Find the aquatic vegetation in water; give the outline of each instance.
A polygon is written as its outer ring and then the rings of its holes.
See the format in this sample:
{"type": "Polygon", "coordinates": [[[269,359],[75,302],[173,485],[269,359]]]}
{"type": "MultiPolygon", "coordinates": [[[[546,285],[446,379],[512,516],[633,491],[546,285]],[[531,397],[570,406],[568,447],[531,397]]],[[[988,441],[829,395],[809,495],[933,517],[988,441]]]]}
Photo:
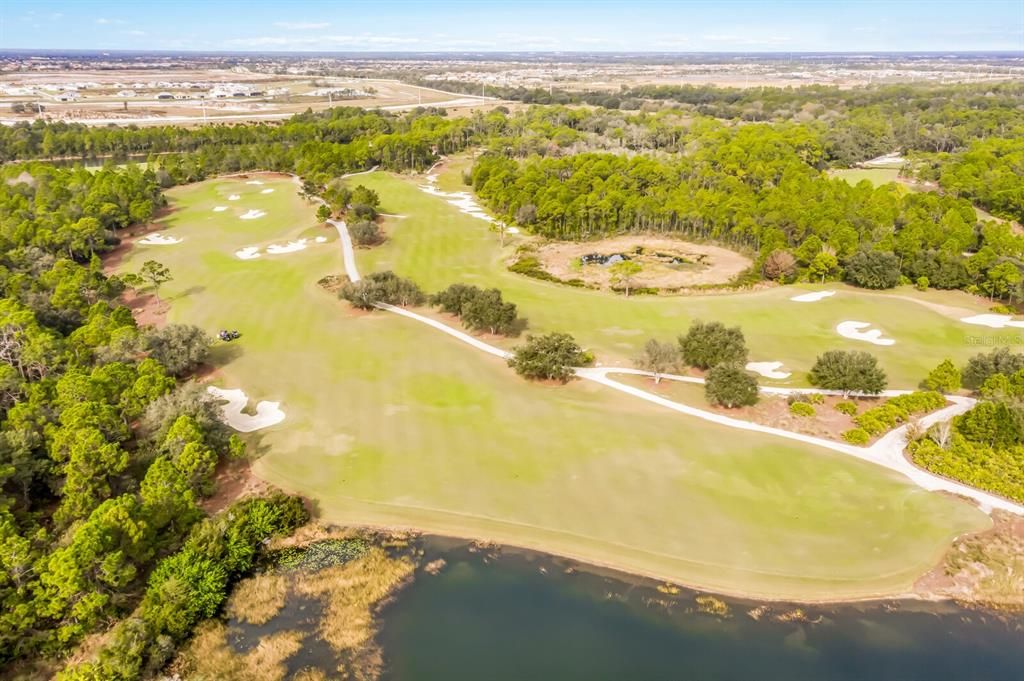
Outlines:
{"type": "Polygon", "coordinates": [[[701,595],[696,597],[697,611],[703,613],[725,618],[731,617],[731,612],[729,606],[723,601],[713,596],[707,595],[701,595]]]}
{"type": "Polygon", "coordinates": [[[308,570],[315,571],[340,565],[347,563],[366,554],[370,547],[369,543],[361,538],[347,538],[345,539],[329,539],[315,542],[303,547],[289,547],[276,552],[272,557],[275,566],[282,571],[308,570]]]}
{"type": "Polygon", "coordinates": [[[193,639],[172,666],[171,671],[182,678],[197,679],[231,679],[237,681],[281,681],[287,673],[286,661],[301,649],[304,634],[293,631],[281,631],[266,637],[252,650],[244,654],[236,653],[229,644],[227,627],[220,621],[210,620],[199,627],[193,639]]]}

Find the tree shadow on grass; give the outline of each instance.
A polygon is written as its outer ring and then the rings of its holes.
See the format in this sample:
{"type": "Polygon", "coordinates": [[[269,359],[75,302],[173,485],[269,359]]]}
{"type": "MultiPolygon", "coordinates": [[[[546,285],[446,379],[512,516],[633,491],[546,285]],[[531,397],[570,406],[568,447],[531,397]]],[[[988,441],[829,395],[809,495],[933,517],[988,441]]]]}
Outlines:
{"type": "Polygon", "coordinates": [[[207,363],[218,369],[226,366],[244,355],[244,347],[237,341],[225,342],[217,341],[210,349],[206,364],[207,363]]]}
{"type": "Polygon", "coordinates": [[[206,290],[206,286],[192,286],[173,297],[173,300],[179,300],[193,295],[197,295],[202,293],[206,290]]]}

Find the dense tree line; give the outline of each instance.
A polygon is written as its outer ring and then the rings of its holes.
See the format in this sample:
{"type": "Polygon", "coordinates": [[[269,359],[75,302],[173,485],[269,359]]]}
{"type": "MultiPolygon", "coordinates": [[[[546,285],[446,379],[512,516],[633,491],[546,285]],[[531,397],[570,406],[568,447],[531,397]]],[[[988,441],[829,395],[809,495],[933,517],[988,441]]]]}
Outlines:
{"type": "MultiPolygon", "coordinates": [[[[213,474],[218,461],[243,454],[243,443],[219,421],[219,408],[197,387],[179,386],[178,379],[203,359],[210,340],[202,330],[173,324],[160,329],[140,328],[118,298],[126,286],[157,286],[170,274],[155,261],[136,281],[105,276],[98,256],[118,244],[117,230],[149,219],[164,203],[155,172],[136,168],[87,170],[32,163],[0,169],[0,553],[0,664],[64,655],[83,638],[138,607],[144,591],[154,646],[178,639],[196,618],[209,612],[216,599],[190,597],[206,590],[206,564],[194,552],[171,563],[198,523],[205,528],[200,502],[213,492],[213,474]]],[[[209,542],[230,536],[207,532],[196,545],[208,561],[221,561],[209,542]]],[[[225,551],[254,551],[264,535],[257,533],[247,550],[242,536],[225,551]]],[[[138,675],[97,672],[88,678],[134,678],[138,675]]],[[[270,508],[285,501],[268,500],[270,508]]],[[[224,567],[229,578],[236,568],[224,567]]]]}

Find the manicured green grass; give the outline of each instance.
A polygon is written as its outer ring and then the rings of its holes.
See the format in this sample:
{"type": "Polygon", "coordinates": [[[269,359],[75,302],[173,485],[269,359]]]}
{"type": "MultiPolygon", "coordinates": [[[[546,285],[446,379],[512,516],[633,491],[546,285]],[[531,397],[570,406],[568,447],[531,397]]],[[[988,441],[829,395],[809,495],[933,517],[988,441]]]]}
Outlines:
{"type": "MultiPolygon", "coordinates": [[[[175,189],[165,233],[186,239],[178,246],[137,248],[123,266],[129,269],[154,256],[169,266],[176,277],[161,292],[172,303],[171,320],[241,330],[242,340],[218,346],[219,385],[244,388],[253,400],[281,400],[286,421],[247,438],[260,457],[255,470],[269,481],[310,497],[326,519],[342,523],[399,526],[523,545],[712,589],[778,598],[843,598],[905,591],[919,575],[937,563],[954,536],[988,526],[987,517],[961,501],[923,491],[889,471],[827,451],[687,418],[585,381],[557,387],[519,380],[503,363],[413,321],[381,313],[357,314],[315,285],[317,278],[343,269],[337,244],[315,245],[303,252],[242,262],[231,254],[243,246],[296,237],[313,226],[313,209],[296,197],[289,181],[267,181],[277,191],[268,197],[240,181],[224,180],[175,189]],[[243,194],[228,213],[211,212],[230,193],[243,194]],[[229,213],[265,209],[267,217],[245,222],[229,213]]],[[[359,253],[364,269],[392,260],[400,271],[415,262],[417,276],[433,289],[454,280],[511,283],[507,291],[546,327],[563,328],[614,346],[615,338],[637,343],[636,333],[616,332],[651,316],[667,329],[687,319],[685,308],[700,300],[645,301],[576,292],[579,309],[567,309],[562,290],[503,274],[492,239],[482,222],[453,216],[447,206],[396,180],[374,174],[358,179],[384,192],[385,208],[411,217],[390,222],[392,241],[380,250],[359,253]],[[614,318],[637,303],[645,311],[622,321],[614,318]],[[545,299],[563,307],[545,311],[545,299]]]]}
{"type": "Polygon", "coordinates": [[[548,283],[508,272],[504,261],[512,257],[515,238],[501,252],[497,236],[484,221],[460,213],[443,199],[420,192],[415,180],[377,172],[357,179],[381,195],[385,211],[409,216],[387,221],[388,242],[380,247],[357,253],[363,271],[391,269],[414,279],[431,292],[456,281],[500,288],[506,299],[517,304],[535,332],[566,331],[597,353],[597,360],[607,365],[629,365],[645,340],[652,335],[669,341],[685,331],[693,319],[717,320],[744,328],[753,361],[782,361],[794,377],[778,383],[802,385],[817,355],[829,349],[866,350],[876,355],[889,374],[891,387],[914,388],[928,371],[948,356],[961,363],[979,350],[968,339],[991,334],[985,328],[959,323],[958,317],[985,311],[972,297],[957,293],[929,292],[923,296],[910,287],[880,295],[840,285],[772,288],[753,293],[697,296],[624,296],[548,283]],[[871,322],[897,341],[894,346],[878,346],[841,337],[834,331],[838,323],[849,320],[871,322]],[[812,303],[791,302],[790,297],[822,287],[839,291],[834,297],[812,303]],[[917,301],[958,307],[943,314],[917,301]]]}

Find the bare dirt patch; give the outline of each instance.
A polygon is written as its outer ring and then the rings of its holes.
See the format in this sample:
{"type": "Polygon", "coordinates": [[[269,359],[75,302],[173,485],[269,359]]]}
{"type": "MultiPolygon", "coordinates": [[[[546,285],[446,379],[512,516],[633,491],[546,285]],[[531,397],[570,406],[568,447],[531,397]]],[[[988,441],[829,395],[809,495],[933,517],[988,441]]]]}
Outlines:
{"type": "Polygon", "coordinates": [[[592,242],[552,242],[537,246],[536,256],[542,267],[548,272],[562,280],[581,279],[588,284],[607,288],[613,284],[610,263],[587,262],[587,256],[613,257],[618,255],[640,264],[643,270],[631,278],[631,286],[661,289],[677,289],[695,286],[726,284],[752,265],[752,261],[740,253],[716,246],[647,235],[630,235],[592,242]]]}
{"type": "Polygon", "coordinates": [[[122,303],[131,310],[138,325],[143,326],[151,325],[160,328],[166,323],[166,316],[170,308],[169,303],[165,300],[158,299],[154,294],[150,293],[139,294],[138,292],[129,291],[122,294],[122,303]]]}
{"type": "MultiPolygon", "coordinates": [[[[815,411],[815,416],[799,416],[792,413],[786,396],[763,394],[756,405],[729,409],[704,403],[699,407],[710,412],[792,432],[843,442],[842,433],[856,427],[852,417],[836,410],[835,405],[846,400],[839,396],[824,396],[821,403],[812,405],[815,411]]],[[[679,384],[664,379],[657,385],[652,379],[642,378],[642,387],[651,392],[662,395],[670,399],[678,399],[679,384]]],[[[882,401],[871,398],[854,400],[861,412],[878,405],[882,401]]],[[[695,391],[703,391],[702,386],[688,386],[695,391]]],[[[625,376],[617,376],[616,380],[623,380],[625,376]]]]}

